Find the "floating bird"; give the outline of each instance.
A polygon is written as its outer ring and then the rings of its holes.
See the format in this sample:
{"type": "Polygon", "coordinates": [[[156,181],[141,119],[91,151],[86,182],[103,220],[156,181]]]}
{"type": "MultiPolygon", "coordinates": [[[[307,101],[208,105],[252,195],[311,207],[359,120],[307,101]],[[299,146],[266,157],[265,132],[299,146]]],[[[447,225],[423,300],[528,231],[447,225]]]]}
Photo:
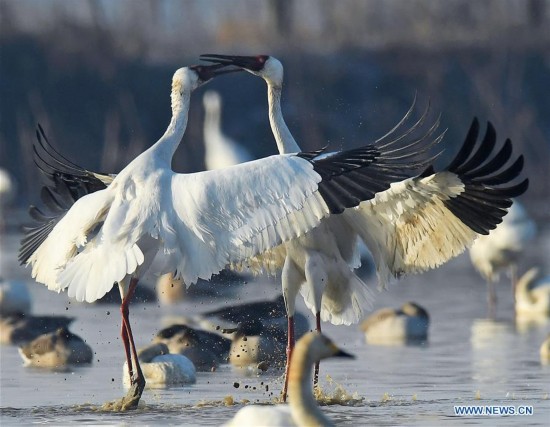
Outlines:
{"type": "Polygon", "coordinates": [[[540,277],[540,270],[536,267],[530,269],[519,278],[516,285],[515,302],[515,307],[516,315],[520,317],[534,317],[541,316],[546,317],[550,316],[550,276],[540,277]]]}
{"type": "Polygon", "coordinates": [[[479,236],[470,249],[469,254],[473,265],[487,283],[488,295],[488,306],[490,318],[496,315],[496,304],[497,298],[496,294],[495,283],[499,278],[500,270],[508,270],[511,278],[513,296],[515,293],[517,265],[525,246],[535,236],[536,228],[534,221],[530,218],[525,208],[515,199],[507,214],[498,226],[487,235],[479,236]]]}
{"type": "MultiPolygon", "coordinates": [[[[271,329],[277,329],[285,331],[287,324],[285,304],[283,294],[272,300],[263,300],[231,305],[226,306],[200,314],[189,319],[193,323],[199,325],[203,328],[208,330],[217,331],[221,329],[230,329],[252,320],[257,320],[261,321],[263,325],[271,329]]],[[[297,311],[294,315],[295,335],[298,338],[310,330],[308,321],[306,317],[297,311]]]]}
{"type": "MultiPolygon", "coordinates": [[[[50,216],[32,206],[30,212],[38,225],[29,228],[22,242],[19,257],[21,263],[31,265],[33,278],[58,292],[67,289],[69,297],[92,302],[100,298],[117,283],[121,293],[122,335],[132,386],[126,397],[119,402],[122,409],[136,408],[146,382],[140,368],[129,320],[129,302],[140,278],[148,271],[158,275],[176,271],[186,284],[192,284],[199,278],[207,279],[228,265],[240,264],[313,229],[326,217],[356,206],[363,200],[374,197],[374,191],[387,189],[396,176],[406,176],[407,169],[427,166],[429,159],[411,160],[423,155],[426,149],[423,141],[411,144],[402,140],[383,144],[379,142],[349,151],[342,151],[328,158],[317,159],[319,152],[278,155],[228,168],[191,174],[179,174],[171,171],[171,160],[186,128],[191,92],[216,75],[228,71],[217,65],[188,67],[177,70],[172,81],[172,119],[164,135],[151,147],[136,158],[115,177],[93,173],[78,167],[55,153],[44,159],[35,145],[36,162],[51,182],[42,190],[42,198],[54,215],[50,216]],[[398,142],[406,145],[398,149],[398,142]]],[[[43,151],[47,151],[45,136],[40,128],[36,134],[43,151]]]]}
{"type": "Polygon", "coordinates": [[[190,359],[199,371],[211,371],[216,369],[219,365],[228,361],[231,344],[231,340],[217,334],[192,328],[186,325],[175,324],[159,331],[153,339],[153,342],[158,342],[166,344],[172,354],[180,354],[184,355],[190,359]]]}
{"type": "MultiPolygon", "coordinates": [[[[376,262],[379,282],[383,288],[391,277],[399,277],[407,273],[417,273],[436,267],[463,252],[479,234],[486,234],[501,222],[512,202],[510,198],[523,193],[527,188],[528,180],[507,188],[494,187],[509,182],[520,174],[523,167],[522,155],[510,167],[503,168],[511,156],[511,143],[508,139],[503,147],[490,160],[496,141],[496,133],[489,122],[483,142],[475,148],[480,126],[475,118],[458,155],[442,172],[436,172],[432,166],[416,177],[405,177],[395,170],[389,189],[371,187],[372,197],[354,209],[348,209],[340,216],[333,216],[322,222],[321,226],[301,238],[291,241],[278,250],[263,255],[257,262],[265,269],[282,268],[282,285],[289,318],[287,355],[291,355],[294,338],[292,324],[296,294],[300,291],[309,307],[316,316],[316,328],[319,332],[321,319],[336,324],[357,323],[370,299],[368,288],[352,271],[358,266],[357,239],[359,236],[370,250],[376,262]]],[[[283,83],[283,66],[276,58],[264,55],[254,56],[201,55],[202,60],[239,67],[266,80],[268,91],[269,121],[280,153],[293,153],[301,151],[283,119],[280,102],[283,83]]],[[[399,134],[401,127],[412,111],[412,107],[400,123],[378,141],[384,146],[391,146],[418,128],[424,120],[426,113],[410,128],[399,134]]],[[[439,124],[439,120],[417,140],[429,140],[439,124]]],[[[402,147],[391,151],[397,157],[410,158],[402,147]]],[[[340,189],[336,185],[330,189],[336,193],[340,189]]],[[[443,138],[442,133],[433,141],[438,142],[443,138]]],[[[386,167],[378,163],[380,171],[386,167]]],[[[282,399],[286,393],[286,381],[282,399]]]]}
{"type": "Polygon", "coordinates": [[[233,329],[225,329],[224,332],[233,334],[229,358],[230,363],[234,366],[245,368],[252,366],[263,366],[265,371],[265,367],[284,366],[286,334],[279,329],[266,327],[259,319],[251,319],[238,325],[238,327],[233,329]]]}
{"type": "Polygon", "coordinates": [[[360,324],[360,328],[365,334],[367,343],[372,344],[388,345],[408,343],[420,343],[425,342],[428,338],[428,331],[430,320],[428,313],[424,308],[413,302],[407,302],[398,309],[385,308],[377,311],[372,314],[360,324]]]}
{"type": "Polygon", "coordinates": [[[203,103],[205,111],[205,115],[203,132],[205,147],[205,163],[206,169],[211,170],[219,169],[232,166],[253,160],[253,156],[242,146],[225,135],[222,131],[221,124],[222,102],[219,93],[209,90],[203,95],[203,103]]]}
{"type": "Polygon", "coordinates": [[[25,283],[13,280],[7,281],[0,277],[0,317],[4,317],[14,315],[31,313],[31,297],[25,283]]]}
{"type": "Polygon", "coordinates": [[[61,328],[67,328],[75,319],[71,317],[61,316],[36,316],[28,314],[15,314],[5,317],[0,317],[0,344],[6,344],[23,345],[39,337],[39,336],[53,332],[61,328]]]}
{"type": "Polygon", "coordinates": [[[540,355],[540,359],[542,364],[550,364],[550,333],[542,344],[539,351],[540,355]]]}
{"type": "Polygon", "coordinates": [[[355,357],[340,349],[325,336],[316,332],[310,332],[298,341],[292,356],[291,370],[289,374],[289,405],[277,405],[273,406],[263,405],[252,405],[242,408],[226,426],[236,426],[240,427],[257,426],[331,426],[335,425],[322,412],[317,405],[311,385],[311,369],[315,362],[330,357],[344,357],[351,358],[355,357]]]}
{"type": "MultiPolygon", "coordinates": [[[[138,351],[138,356],[141,363],[142,372],[145,377],[148,386],[154,388],[162,388],[172,386],[181,386],[187,384],[194,384],[196,381],[196,372],[194,364],[186,357],[180,354],[171,354],[167,346],[162,343],[156,343],[138,351]]],[[[131,387],[131,380],[128,374],[126,361],[123,370],[123,383],[125,387],[131,387]]]]}
{"type": "Polygon", "coordinates": [[[45,368],[63,368],[69,365],[88,364],[92,363],[93,353],[89,345],[80,337],[72,333],[67,328],[63,327],[54,332],[42,335],[29,343],[19,348],[19,352],[26,366],[31,366],[45,368]]]}

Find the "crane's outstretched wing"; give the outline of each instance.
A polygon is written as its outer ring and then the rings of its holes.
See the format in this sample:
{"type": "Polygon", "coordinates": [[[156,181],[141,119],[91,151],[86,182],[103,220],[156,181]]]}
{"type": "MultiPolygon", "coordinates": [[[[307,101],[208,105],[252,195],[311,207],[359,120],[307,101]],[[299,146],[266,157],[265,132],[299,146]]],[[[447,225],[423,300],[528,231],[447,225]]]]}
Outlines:
{"type": "Polygon", "coordinates": [[[103,282],[94,285],[94,289],[107,290],[125,273],[131,274],[143,260],[137,243],[144,233],[161,239],[168,266],[163,272],[177,270],[189,284],[218,272],[228,264],[240,262],[315,228],[322,218],[373,197],[376,191],[387,189],[393,180],[413,175],[413,171],[427,166],[432,159],[425,154],[441,137],[431,138],[437,123],[423,136],[415,139],[408,138],[408,132],[347,152],[340,152],[325,158],[317,158],[317,153],[277,156],[223,170],[187,175],[174,174],[168,187],[159,188],[158,211],[117,204],[117,218],[125,215],[120,209],[157,216],[142,222],[155,225],[143,231],[135,227],[117,243],[117,254],[130,254],[130,259],[115,268],[113,247],[108,247],[112,255],[98,256],[100,249],[109,245],[99,244],[106,223],[120,235],[122,230],[111,226],[119,222],[109,219],[116,215],[108,205],[114,200],[113,194],[101,192],[94,206],[89,206],[89,196],[66,214],[65,209],[79,196],[78,189],[92,190],[92,185],[107,185],[112,177],[87,171],[73,164],[54,151],[57,156],[41,156],[42,168],[53,184],[45,192],[45,200],[58,219],[36,214],[36,219],[43,222],[24,238],[20,260],[33,265],[33,275],[57,291],[69,287],[69,293],[88,300],[101,297],[100,292],[89,292],[91,276],[103,282]],[[45,250],[45,239],[54,243],[51,250],[45,250]],[[117,277],[111,277],[107,264],[112,265],[117,277]],[[63,228],[71,231],[66,239],[60,234],[63,228]],[[118,247],[123,240],[127,243],[122,249],[118,247]],[[354,180],[345,179],[348,174],[353,175],[354,180]],[[89,244],[92,237],[95,243],[89,244]],[[102,274],[89,274],[98,271],[102,274]]]}
{"type": "Polygon", "coordinates": [[[402,274],[420,272],[436,267],[464,251],[481,234],[487,234],[499,224],[512,203],[511,199],[525,192],[528,186],[528,179],[514,185],[508,184],[521,174],[523,167],[523,155],[506,166],[512,155],[512,145],[509,138],[495,155],[496,134],[492,125],[488,122],[486,134],[476,149],[476,143],[479,132],[479,122],[474,119],[461,149],[449,166],[440,172],[434,172],[432,166],[419,176],[393,183],[388,190],[377,193],[372,200],[360,204],[357,208],[345,211],[344,216],[369,247],[376,261],[380,283],[383,287],[391,276],[398,277],[402,274]]]}
{"type": "Polygon", "coordinates": [[[427,166],[434,158],[426,156],[427,149],[440,140],[425,137],[398,146],[399,141],[376,143],[352,150],[339,152],[331,156],[318,159],[316,153],[304,153],[274,156],[225,169],[191,174],[174,174],[171,191],[174,215],[166,217],[161,227],[165,250],[170,256],[170,265],[174,266],[186,283],[193,283],[199,278],[208,278],[230,264],[237,264],[303,234],[316,227],[323,218],[343,211],[373,197],[377,191],[388,189],[394,180],[410,176],[414,171],[427,166]]]}
{"type": "Polygon", "coordinates": [[[30,257],[49,235],[55,226],[64,216],[77,200],[83,196],[106,188],[114,180],[114,175],[91,172],[73,163],[55,149],[46,136],[39,123],[36,132],[37,139],[33,145],[34,162],[46,179],[46,184],[41,191],[41,198],[47,211],[32,205],[29,208],[29,213],[35,224],[23,226],[25,235],[22,240],[18,258],[21,264],[26,264],[30,257]]]}

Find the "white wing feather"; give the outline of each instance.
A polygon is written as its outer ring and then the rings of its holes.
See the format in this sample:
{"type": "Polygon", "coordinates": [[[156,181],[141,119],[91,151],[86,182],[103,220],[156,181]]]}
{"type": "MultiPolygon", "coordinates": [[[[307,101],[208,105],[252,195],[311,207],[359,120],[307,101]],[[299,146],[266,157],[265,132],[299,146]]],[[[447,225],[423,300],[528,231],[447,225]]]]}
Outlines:
{"type": "Polygon", "coordinates": [[[58,291],[65,289],[67,285],[58,282],[57,275],[87,242],[88,236],[105,218],[112,200],[111,194],[107,191],[103,190],[85,196],[78,200],[53,229],[47,238],[28,260],[27,264],[32,264],[32,277],[38,281],[47,285],[48,289],[58,291]]]}
{"type": "Polygon", "coordinates": [[[77,201],[29,261],[33,264],[33,273],[37,280],[58,291],[68,288],[69,296],[90,302],[102,297],[115,283],[123,280],[126,275],[145,272],[159,250],[163,250],[167,260],[162,267],[155,265],[155,274],[177,271],[189,285],[199,278],[208,279],[227,265],[248,259],[307,232],[329,214],[329,210],[317,189],[321,179],[309,162],[296,156],[286,155],[263,159],[227,169],[184,175],[165,170],[155,176],[138,167],[133,168],[143,173],[120,174],[107,189],[86,196],[77,201]]]}
{"type": "Polygon", "coordinates": [[[318,224],[323,217],[329,214],[328,208],[318,191],[318,184],[321,179],[309,162],[292,155],[271,157],[239,165],[231,168],[188,175],[175,174],[172,181],[172,196],[175,218],[166,218],[171,223],[161,227],[166,252],[172,255],[177,270],[186,283],[194,283],[198,277],[206,279],[229,264],[240,262],[261,254],[287,240],[302,235],[318,224]]]}
{"type": "Polygon", "coordinates": [[[375,258],[380,286],[385,286],[391,277],[398,277],[403,274],[421,272],[438,266],[464,251],[478,235],[461,221],[442,202],[463,193],[464,186],[456,174],[448,172],[441,172],[422,178],[411,178],[391,185],[390,189],[379,193],[370,201],[361,203],[357,208],[347,210],[343,215],[349,223],[365,242],[375,258]]]}

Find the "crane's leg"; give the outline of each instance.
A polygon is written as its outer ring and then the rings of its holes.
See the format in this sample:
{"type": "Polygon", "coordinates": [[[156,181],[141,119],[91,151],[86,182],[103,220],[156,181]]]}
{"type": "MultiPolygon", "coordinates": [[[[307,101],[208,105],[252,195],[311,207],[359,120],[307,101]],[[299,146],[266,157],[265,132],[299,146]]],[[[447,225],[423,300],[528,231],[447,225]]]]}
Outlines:
{"type": "MultiPolygon", "coordinates": [[[[124,347],[128,371],[131,384],[133,384],[133,366],[129,341],[126,325],[123,319],[122,308],[121,304],[121,337],[124,347]]],[[[118,283],[121,297],[121,301],[125,300],[127,293],[125,283],[122,281],[118,283]]]]}
{"type": "MultiPolygon", "coordinates": [[[[317,387],[318,383],[319,373],[320,362],[316,360],[314,367],[314,378],[313,376],[314,387],[317,387]]],[[[321,334],[321,322],[320,311],[316,311],[316,331],[321,334]]]]}
{"type": "Polygon", "coordinates": [[[288,387],[288,381],[291,359],[295,341],[294,315],[295,311],[295,301],[299,288],[299,287],[303,280],[302,276],[294,263],[291,259],[289,255],[287,255],[281,274],[283,294],[285,301],[288,322],[287,331],[287,338],[286,359],[284,379],[284,383],[281,398],[282,402],[286,402],[288,387]]]}
{"type": "MultiPolygon", "coordinates": [[[[308,251],[306,258],[305,268],[306,286],[310,287],[310,292],[312,292],[315,306],[316,324],[316,329],[320,334],[321,330],[321,320],[320,315],[323,292],[328,282],[328,275],[326,270],[324,267],[324,262],[322,257],[318,252],[312,251],[308,251]]],[[[314,368],[314,387],[317,387],[319,374],[319,362],[317,361],[314,368]]]]}
{"type": "Polygon", "coordinates": [[[130,301],[135,291],[138,282],[138,278],[132,278],[127,293],[124,297],[121,304],[122,324],[122,331],[126,333],[126,339],[123,338],[127,359],[131,351],[131,356],[128,364],[131,383],[131,387],[127,395],[123,400],[122,405],[123,410],[136,408],[138,404],[146,384],[145,379],[141,370],[134,341],[129,319],[129,307],[130,301]],[[136,374],[134,377],[132,366],[135,367],[136,374]]]}

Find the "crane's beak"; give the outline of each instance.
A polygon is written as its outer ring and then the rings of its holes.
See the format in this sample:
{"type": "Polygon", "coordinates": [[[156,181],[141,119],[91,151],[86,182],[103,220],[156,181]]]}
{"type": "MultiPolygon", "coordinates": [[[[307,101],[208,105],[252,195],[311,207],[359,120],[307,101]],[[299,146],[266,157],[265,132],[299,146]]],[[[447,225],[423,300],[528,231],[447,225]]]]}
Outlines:
{"type": "Polygon", "coordinates": [[[254,71],[258,72],[263,68],[269,56],[265,55],[249,56],[223,55],[212,54],[204,54],[200,56],[200,59],[207,62],[211,62],[217,64],[223,64],[227,66],[231,65],[239,67],[250,71],[254,71]]]}
{"type": "Polygon", "coordinates": [[[194,70],[198,74],[199,78],[202,83],[206,83],[213,78],[220,75],[235,72],[239,72],[243,70],[240,68],[224,68],[231,64],[224,64],[218,63],[213,65],[198,65],[190,66],[189,68],[194,70]]]}

